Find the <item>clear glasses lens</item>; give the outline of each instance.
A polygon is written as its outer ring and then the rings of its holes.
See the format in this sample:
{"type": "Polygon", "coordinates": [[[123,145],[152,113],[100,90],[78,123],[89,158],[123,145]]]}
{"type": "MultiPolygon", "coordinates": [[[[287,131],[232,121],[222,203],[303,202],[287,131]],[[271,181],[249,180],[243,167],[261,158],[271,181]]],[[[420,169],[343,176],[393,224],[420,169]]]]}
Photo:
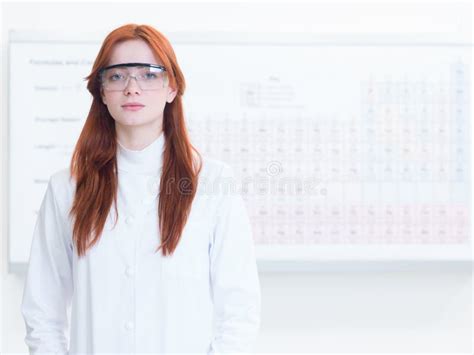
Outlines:
{"type": "Polygon", "coordinates": [[[167,83],[167,79],[165,70],[161,68],[144,66],[140,67],[118,67],[107,69],[102,72],[101,80],[105,90],[112,91],[121,91],[125,89],[128,84],[131,77],[136,79],[141,90],[157,90],[165,87],[167,83]]]}

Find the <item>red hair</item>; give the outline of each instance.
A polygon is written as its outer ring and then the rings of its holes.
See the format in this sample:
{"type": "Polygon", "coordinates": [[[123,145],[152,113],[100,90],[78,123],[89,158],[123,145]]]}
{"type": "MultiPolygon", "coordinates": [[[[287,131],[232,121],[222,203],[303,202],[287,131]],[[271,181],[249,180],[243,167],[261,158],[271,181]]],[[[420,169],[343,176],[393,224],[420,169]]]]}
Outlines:
{"type": "Polygon", "coordinates": [[[166,69],[169,85],[178,92],[172,103],[166,103],[163,116],[163,132],[165,141],[158,207],[158,226],[161,236],[161,244],[155,251],[162,249],[162,254],[166,256],[173,253],[178,243],[187,220],[197,188],[197,180],[202,167],[201,155],[191,144],[186,130],[181,98],[185,89],[185,81],[170,42],[158,31],[152,27],[145,25],[127,24],[112,31],[105,39],[94,62],[91,73],[86,77],[88,90],[93,96],[91,107],[72,156],[70,168],[72,177],[76,180],[75,196],[70,213],[74,220],[73,231],[73,239],[80,258],[99,240],[112,204],[115,203],[115,213],[118,220],[117,201],[118,175],[116,154],[117,150],[115,123],[101,97],[101,86],[98,74],[100,69],[108,64],[115,44],[128,40],[140,39],[145,41],[166,69]],[[187,183],[184,191],[182,181],[187,183]]]}

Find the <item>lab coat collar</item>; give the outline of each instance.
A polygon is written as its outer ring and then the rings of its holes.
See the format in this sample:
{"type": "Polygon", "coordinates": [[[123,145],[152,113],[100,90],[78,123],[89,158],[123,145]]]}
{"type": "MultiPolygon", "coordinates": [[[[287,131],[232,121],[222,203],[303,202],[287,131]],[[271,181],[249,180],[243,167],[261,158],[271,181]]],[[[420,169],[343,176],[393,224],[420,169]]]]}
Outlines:
{"type": "Polygon", "coordinates": [[[165,140],[163,131],[153,142],[141,150],[132,150],[125,147],[117,140],[117,161],[118,169],[126,172],[142,174],[151,174],[156,175],[160,174],[162,167],[162,152],[163,154],[165,140]]]}

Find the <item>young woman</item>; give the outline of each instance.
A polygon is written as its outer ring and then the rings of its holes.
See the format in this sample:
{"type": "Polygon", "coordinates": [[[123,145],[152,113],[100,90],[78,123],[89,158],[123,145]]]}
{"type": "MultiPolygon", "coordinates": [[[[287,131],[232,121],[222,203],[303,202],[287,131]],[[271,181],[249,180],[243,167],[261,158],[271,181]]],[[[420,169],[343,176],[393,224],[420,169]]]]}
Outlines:
{"type": "Polygon", "coordinates": [[[207,354],[252,351],[260,323],[260,288],[249,218],[242,198],[236,191],[233,169],[227,163],[201,156],[190,143],[186,130],[182,104],[185,81],[170,43],[159,31],[147,25],[128,24],[112,31],[104,40],[87,81],[93,99],[88,116],[74,151],[70,167],[56,172],[50,178],[35,227],[21,308],[27,331],[25,341],[31,353],[89,354],[110,353],[170,353],[174,352],[207,354]]]}

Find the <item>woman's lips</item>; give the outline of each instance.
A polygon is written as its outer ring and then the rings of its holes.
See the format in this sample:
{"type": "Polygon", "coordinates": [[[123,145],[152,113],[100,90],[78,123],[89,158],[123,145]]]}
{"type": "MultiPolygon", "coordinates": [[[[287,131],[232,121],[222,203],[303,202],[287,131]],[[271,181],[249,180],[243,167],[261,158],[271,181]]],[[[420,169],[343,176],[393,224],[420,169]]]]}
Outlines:
{"type": "Polygon", "coordinates": [[[141,105],[124,105],[126,106],[122,106],[124,110],[131,111],[137,111],[143,108],[145,106],[141,105]]]}

